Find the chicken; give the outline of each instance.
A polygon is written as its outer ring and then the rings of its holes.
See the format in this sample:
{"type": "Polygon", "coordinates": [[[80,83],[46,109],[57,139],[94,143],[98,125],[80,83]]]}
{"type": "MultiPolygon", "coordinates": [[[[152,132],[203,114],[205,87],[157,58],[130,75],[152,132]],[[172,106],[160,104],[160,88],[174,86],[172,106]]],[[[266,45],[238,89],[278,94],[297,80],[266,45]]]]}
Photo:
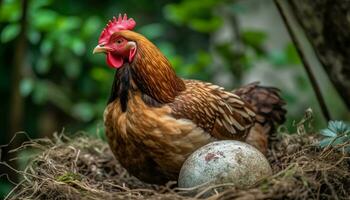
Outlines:
{"type": "Polygon", "coordinates": [[[257,147],[261,152],[266,152],[268,138],[268,134],[272,131],[275,124],[283,123],[285,112],[283,108],[284,101],[280,98],[278,89],[259,86],[256,82],[231,92],[214,84],[193,80],[182,79],[178,77],[167,59],[154,44],[140,34],[132,31],[137,24],[132,18],[128,19],[126,15],[117,18],[113,18],[102,32],[98,44],[94,49],[94,53],[105,53],[108,65],[116,71],[111,93],[104,115],[104,120],[108,142],[113,153],[123,167],[127,169],[129,173],[148,183],[163,184],[170,180],[177,180],[179,172],[184,161],[190,154],[200,147],[212,141],[228,139],[245,141],[257,147]]]}

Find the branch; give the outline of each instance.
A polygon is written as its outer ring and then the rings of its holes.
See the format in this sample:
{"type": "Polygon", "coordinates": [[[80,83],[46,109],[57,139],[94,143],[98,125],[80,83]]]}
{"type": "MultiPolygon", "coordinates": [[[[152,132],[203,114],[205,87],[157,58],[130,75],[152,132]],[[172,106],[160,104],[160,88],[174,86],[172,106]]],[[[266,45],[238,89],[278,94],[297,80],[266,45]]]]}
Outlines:
{"type": "Polygon", "coordinates": [[[330,114],[323,97],[320,89],[318,85],[315,77],[313,73],[312,72],[311,67],[309,63],[306,58],[306,56],[302,50],[301,45],[293,31],[291,26],[283,9],[280,1],[278,0],[274,0],[276,6],[284,22],[289,33],[290,37],[296,48],[298,54],[301,60],[309,78],[312,86],[316,95],[316,97],[318,101],[322,112],[324,117],[328,121],[331,119],[330,114]]]}

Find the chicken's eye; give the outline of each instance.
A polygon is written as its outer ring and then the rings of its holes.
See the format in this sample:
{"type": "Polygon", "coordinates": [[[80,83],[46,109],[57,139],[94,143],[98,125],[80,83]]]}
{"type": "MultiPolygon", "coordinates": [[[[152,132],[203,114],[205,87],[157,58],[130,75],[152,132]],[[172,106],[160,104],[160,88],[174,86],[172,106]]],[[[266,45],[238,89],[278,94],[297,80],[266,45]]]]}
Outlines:
{"type": "Polygon", "coordinates": [[[118,44],[121,44],[123,41],[123,39],[120,39],[116,40],[117,45],[118,44]]]}

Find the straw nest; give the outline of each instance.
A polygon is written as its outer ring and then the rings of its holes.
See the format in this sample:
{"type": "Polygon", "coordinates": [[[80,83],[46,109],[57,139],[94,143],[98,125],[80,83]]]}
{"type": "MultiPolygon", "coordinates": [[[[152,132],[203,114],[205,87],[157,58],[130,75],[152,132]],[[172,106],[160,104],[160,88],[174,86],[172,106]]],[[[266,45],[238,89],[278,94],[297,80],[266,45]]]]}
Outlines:
{"type": "Polygon", "coordinates": [[[317,141],[314,133],[284,134],[280,133],[271,138],[270,147],[267,158],[270,162],[274,172],[272,176],[260,181],[248,189],[233,188],[227,185],[210,188],[205,188],[197,192],[195,196],[186,195],[189,189],[177,188],[176,183],[169,183],[163,186],[145,184],[127,173],[114,158],[106,142],[98,139],[80,135],[73,138],[67,137],[63,135],[57,136],[53,140],[43,139],[26,142],[19,151],[28,151],[28,149],[40,151],[32,157],[25,170],[19,172],[23,178],[7,197],[9,199],[131,199],[192,199],[203,198],[203,194],[208,190],[220,191],[207,198],[212,199],[350,199],[350,165],[349,156],[339,148],[329,147],[322,149],[315,145],[317,141]]]}

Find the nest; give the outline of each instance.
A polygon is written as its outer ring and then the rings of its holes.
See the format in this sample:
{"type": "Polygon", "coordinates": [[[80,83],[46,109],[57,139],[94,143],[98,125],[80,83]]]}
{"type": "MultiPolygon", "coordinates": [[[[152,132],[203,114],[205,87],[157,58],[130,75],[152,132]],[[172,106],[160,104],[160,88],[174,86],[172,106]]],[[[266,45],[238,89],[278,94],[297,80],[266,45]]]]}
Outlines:
{"type": "MultiPolygon", "coordinates": [[[[176,182],[161,186],[145,184],[127,173],[114,158],[106,142],[99,139],[83,136],[71,138],[62,135],[52,140],[42,140],[30,141],[23,146],[21,151],[29,147],[41,151],[33,157],[24,171],[18,172],[23,176],[23,180],[14,188],[7,198],[12,199],[134,199],[190,199],[203,198],[204,191],[200,191],[194,196],[185,195],[189,189],[176,188],[176,182]]],[[[271,139],[270,147],[267,158],[270,162],[274,172],[272,176],[260,181],[253,186],[244,190],[227,186],[218,192],[206,197],[210,199],[350,199],[350,164],[348,155],[339,148],[333,148],[329,147],[322,149],[315,145],[315,137],[311,134],[280,134],[271,139]]],[[[217,189],[214,187],[203,190],[217,189]]]]}

